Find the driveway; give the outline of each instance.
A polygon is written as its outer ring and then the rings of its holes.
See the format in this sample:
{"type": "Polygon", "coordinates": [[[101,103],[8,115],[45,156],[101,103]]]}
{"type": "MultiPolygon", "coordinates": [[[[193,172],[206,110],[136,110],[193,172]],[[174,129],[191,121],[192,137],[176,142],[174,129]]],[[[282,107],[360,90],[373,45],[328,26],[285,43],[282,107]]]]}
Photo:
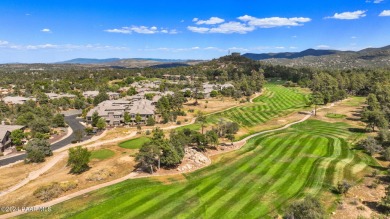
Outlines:
{"type": "MultiPolygon", "coordinates": [[[[69,144],[71,144],[71,141],[75,139],[74,131],[79,130],[79,129],[83,130],[85,127],[80,123],[81,119],[77,119],[77,115],[70,115],[65,117],[66,122],[70,127],[73,131],[73,133],[69,136],[51,145],[51,147],[53,151],[63,147],[69,144]]],[[[17,161],[23,160],[26,156],[26,153],[0,160],[0,166],[8,165],[17,161]]],[[[93,137],[91,136],[87,136],[89,137],[84,137],[83,140],[88,140],[86,139],[93,137]]]]}

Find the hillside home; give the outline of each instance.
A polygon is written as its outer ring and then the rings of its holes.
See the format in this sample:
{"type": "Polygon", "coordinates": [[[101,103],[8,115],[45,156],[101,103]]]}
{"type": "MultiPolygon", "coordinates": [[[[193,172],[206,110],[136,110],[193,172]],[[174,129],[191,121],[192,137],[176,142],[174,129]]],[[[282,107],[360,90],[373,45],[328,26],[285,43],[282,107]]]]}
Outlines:
{"type": "Polygon", "coordinates": [[[24,126],[12,125],[0,125],[0,151],[2,152],[10,146],[12,141],[10,135],[11,137],[11,132],[18,129],[24,130],[24,126]]]}
{"type": "Polygon", "coordinates": [[[100,117],[104,118],[109,125],[119,125],[124,123],[124,117],[125,111],[129,113],[131,117],[131,124],[135,124],[136,116],[138,113],[141,117],[141,124],[145,124],[148,118],[155,115],[155,107],[150,100],[142,99],[136,99],[128,100],[120,99],[118,100],[110,100],[104,101],[97,106],[90,110],[87,114],[86,119],[88,123],[92,123],[92,116],[94,112],[97,112],[100,117]]]}
{"type": "Polygon", "coordinates": [[[75,95],[71,94],[63,94],[49,93],[45,93],[48,97],[49,99],[53,99],[66,98],[64,97],[72,99],[76,97],[75,95]]]}
{"type": "Polygon", "coordinates": [[[10,105],[23,104],[29,100],[37,101],[36,100],[36,98],[32,98],[19,96],[7,96],[3,98],[3,100],[6,104],[10,105]]]}

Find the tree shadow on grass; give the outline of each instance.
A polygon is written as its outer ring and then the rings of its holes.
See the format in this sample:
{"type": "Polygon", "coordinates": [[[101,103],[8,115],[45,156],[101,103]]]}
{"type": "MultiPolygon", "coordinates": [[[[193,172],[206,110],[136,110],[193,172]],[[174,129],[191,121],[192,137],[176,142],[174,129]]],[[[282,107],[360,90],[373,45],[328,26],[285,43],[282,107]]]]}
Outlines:
{"type": "Polygon", "coordinates": [[[366,133],[367,132],[366,129],[362,128],[349,128],[347,129],[351,132],[358,133],[366,133]]]}
{"type": "Polygon", "coordinates": [[[361,121],[361,119],[359,118],[355,118],[350,117],[346,118],[347,120],[354,121],[361,121]]]}

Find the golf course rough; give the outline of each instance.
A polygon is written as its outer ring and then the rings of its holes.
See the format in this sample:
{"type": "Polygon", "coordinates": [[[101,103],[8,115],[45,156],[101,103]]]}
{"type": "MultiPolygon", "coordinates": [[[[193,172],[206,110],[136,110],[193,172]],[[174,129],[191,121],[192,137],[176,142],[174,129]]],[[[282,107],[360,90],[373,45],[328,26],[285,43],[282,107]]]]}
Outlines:
{"type": "MultiPolygon", "coordinates": [[[[268,133],[251,138],[240,150],[223,155],[219,161],[207,167],[185,175],[185,179],[161,182],[158,178],[132,179],[88,194],[88,203],[83,204],[83,197],[79,197],[55,206],[50,214],[65,218],[262,218],[282,212],[284,207],[291,201],[309,194],[316,196],[320,195],[321,191],[328,190],[338,182],[352,175],[352,171],[364,169],[366,158],[358,151],[349,149],[350,145],[345,139],[351,138],[355,133],[349,131],[349,126],[343,123],[329,123],[316,120],[308,120],[302,123],[294,125],[287,129],[268,133]],[[73,203],[79,203],[76,207],[73,203]]],[[[38,217],[45,217],[45,213],[40,213],[38,217]]],[[[38,214],[21,216],[27,218],[38,214]]]]}

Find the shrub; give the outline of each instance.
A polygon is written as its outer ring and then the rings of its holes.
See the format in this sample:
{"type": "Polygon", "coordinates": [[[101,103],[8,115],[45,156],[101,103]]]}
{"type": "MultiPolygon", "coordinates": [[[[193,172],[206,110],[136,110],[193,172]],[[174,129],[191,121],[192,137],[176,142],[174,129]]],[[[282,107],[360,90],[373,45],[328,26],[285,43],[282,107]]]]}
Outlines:
{"type": "Polygon", "coordinates": [[[176,123],[177,125],[181,125],[181,121],[177,121],[176,123]]]}
{"type": "Polygon", "coordinates": [[[184,122],[188,122],[188,119],[184,119],[184,122]]]}
{"type": "Polygon", "coordinates": [[[365,139],[360,141],[358,144],[359,148],[364,150],[370,155],[372,155],[380,151],[381,151],[382,148],[373,137],[369,136],[369,137],[365,139]]]}
{"type": "Polygon", "coordinates": [[[39,199],[44,202],[45,202],[49,201],[58,197],[64,192],[66,192],[75,188],[79,185],[77,180],[75,181],[66,181],[59,183],[57,182],[53,182],[47,185],[41,186],[33,192],[34,197],[38,198],[39,199]]]}
{"type": "Polygon", "coordinates": [[[295,202],[291,204],[287,210],[285,215],[284,218],[293,219],[320,219],[324,218],[325,214],[325,213],[320,202],[314,198],[309,196],[304,199],[305,200],[295,202]]]}
{"type": "Polygon", "coordinates": [[[69,156],[67,165],[71,167],[70,173],[79,174],[89,169],[88,163],[89,163],[91,155],[91,151],[90,153],[87,148],[83,148],[80,146],[77,147],[69,149],[69,156]]]}
{"type": "Polygon", "coordinates": [[[0,151],[0,156],[4,156],[5,155],[1,152],[0,151]]]}
{"type": "Polygon", "coordinates": [[[148,135],[152,134],[151,133],[151,131],[150,130],[146,130],[145,134],[148,135]]]}
{"type": "Polygon", "coordinates": [[[346,194],[352,186],[350,183],[344,180],[344,181],[338,183],[336,189],[337,193],[340,194],[346,194]]]}
{"type": "Polygon", "coordinates": [[[44,202],[46,202],[58,197],[59,197],[62,192],[62,190],[59,183],[58,182],[54,182],[48,185],[42,186],[35,190],[33,194],[34,196],[44,202]]]}
{"type": "Polygon", "coordinates": [[[77,180],[75,181],[65,181],[60,183],[60,187],[63,192],[66,192],[70,190],[74,189],[78,186],[78,182],[77,180]]]}
{"type": "Polygon", "coordinates": [[[90,174],[86,179],[89,181],[101,181],[106,179],[114,174],[112,171],[106,169],[103,169],[99,170],[90,174]]]}
{"type": "Polygon", "coordinates": [[[50,144],[47,140],[41,139],[32,139],[26,146],[26,150],[27,156],[25,159],[25,163],[32,163],[30,162],[37,163],[42,162],[44,161],[46,156],[50,156],[54,153],[52,153],[50,144]]]}
{"type": "Polygon", "coordinates": [[[384,158],[388,161],[390,161],[390,147],[386,148],[386,150],[384,152],[384,158]]]}

